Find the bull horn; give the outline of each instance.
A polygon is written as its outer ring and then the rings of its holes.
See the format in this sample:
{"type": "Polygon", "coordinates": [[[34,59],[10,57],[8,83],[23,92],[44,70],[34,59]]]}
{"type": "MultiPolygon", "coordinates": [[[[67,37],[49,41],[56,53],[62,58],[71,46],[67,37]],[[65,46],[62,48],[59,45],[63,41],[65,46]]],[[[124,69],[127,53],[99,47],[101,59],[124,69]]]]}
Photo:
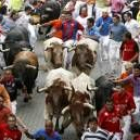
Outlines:
{"type": "Polygon", "coordinates": [[[53,9],[48,7],[44,10],[49,11],[51,11],[49,12],[53,11],[53,9]]]}
{"type": "Polygon", "coordinates": [[[86,107],[87,107],[93,110],[95,109],[95,107],[89,103],[84,103],[83,106],[86,107]]]}
{"type": "Polygon", "coordinates": [[[40,88],[38,86],[37,88],[37,92],[40,93],[47,90],[49,88],[46,87],[38,89],[40,88]]]}
{"type": "Polygon", "coordinates": [[[97,87],[89,88],[88,84],[87,86],[87,90],[90,91],[96,91],[100,88],[97,87]]]}
{"type": "Polygon", "coordinates": [[[5,70],[8,69],[12,69],[14,65],[8,65],[10,66],[6,66],[1,69],[5,70]]]}
{"type": "Polygon", "coordinates": [[[93,68],[94,66],[88,63],[87,63],[84,65],[90,68],[93,68]]]}
{"type": "Polygon", "coordinates": [[[0,50],[2,52],[6,52],[10,51],[10,48],[6,49],[3,49],[1,45],[0,50]]]}
{"type": "Polygon", "coordinates": [[[70,110],[70,106],[69,105],[67,106],[62,110],[61,114],[64,115],[66,111],[70,110]]]}
{"type": "Polygon", "coordinates": [[[36,66],[34,66],[27,64],[26,67],[29,68],[36,69],[36,66]]]}
{"type": "Polygon", "coordinates": [[[64,87],[65,90],[69,90],[72,91],[72,88],[68,87],[64,87]]]}
{"type": "Polygon", "coordinates": [[[73,47],[69,49],[68,48],[68,52],[70,52],[77,49],[75,48],[77,47],[73,47]]]}
{"type": "Polygon", "coordinates": [[[23,51],[31,51],[31,49],[27,48],[22,48],[23,51]]]}

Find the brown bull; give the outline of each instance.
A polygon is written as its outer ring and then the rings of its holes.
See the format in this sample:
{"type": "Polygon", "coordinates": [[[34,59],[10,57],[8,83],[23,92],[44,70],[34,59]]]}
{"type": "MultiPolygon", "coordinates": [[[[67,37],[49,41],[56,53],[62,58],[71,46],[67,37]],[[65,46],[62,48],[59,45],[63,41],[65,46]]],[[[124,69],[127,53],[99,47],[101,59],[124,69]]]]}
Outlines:
{"type": "MultiPolygon", "coordinates": [[[[15,77],[15,78],[19,79],[20,83],[21,81],[27,89],[27,93],[30,94],[32,93],[32,90],[35,84],[35,79],[37,78],[38,72],[38,59],[35,53],[28,51],[21,51],[23,52],[19,52],[15,57],[13,64],[9,66],[5,67],[5,69],[8,68],[12,68],[13,73],[15,77]]],[[[25,100],[28,100],[27,96],[25,100]]]]}
{"type": "Polygon", "coordinates": [[[59,129],[59,118],[61,117],[61,113],[62,109],[68,105],[69,103],[69,95],[68,97],[69,92],[70,92],[68,87],[66,87],[66,83],[58,78],[58,79],[55,80],[50,87],[41,89],[38,90],[38,92],[46,91],[44,92],[47,94],[46,99],[46,110],[45,119],[49,119],[52,120],[54,116],[56,117],[56,121],[55,128],[58,129],[59,129]]]}
{"type": "Polygon", "coordinates": [[[46,60],[51,62],[53,64],[54,68],[62,67],[63,63],[63,46],[57,43],[58,42],[55,43],[56,42],[52,43],[51,44],[52,47],[51,48],[47,48],[44,53],[45,54],[45,58],[46,60]]]}
{"type": "Polygon", "coordinates": [[[73,123],[74,126],[76,130],[77,136],[80,137],[86,125],[88,119],[92,114],[93,116],[93,111],[94,107],[89,103],[90,99],[89,93],[88,95],[86,92],[82,93],[80,91],[76,91],[75,94],[74,93],[71,101],[71,104],[64,108],[62,112],[62,113],[64,116],[64,118],[61,131],[61,132],[65,131],[63,130],[71,124],[69,123],[73,123]]]}
{"type": "Polygon", "coordinates": [[[86,72],[84,73],[89,74],[91,69],[92,69],[95,63],[96,59],[96,52],[94,53],[90,50],[87,44],[80,44],[78,45],[77,46],[77,47],[75,51],[75,53],[72,60],[72,66],[78,68],[79,71],[82,72],[86,72]]]}

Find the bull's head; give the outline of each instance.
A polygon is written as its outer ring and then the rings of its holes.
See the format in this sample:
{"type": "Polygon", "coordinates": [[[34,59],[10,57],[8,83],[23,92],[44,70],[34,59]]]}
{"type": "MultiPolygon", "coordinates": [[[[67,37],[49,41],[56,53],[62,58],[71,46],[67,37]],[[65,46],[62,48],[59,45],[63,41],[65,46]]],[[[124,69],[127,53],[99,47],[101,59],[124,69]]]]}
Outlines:
{"type": "Polygon", "coordinates": [[[60,16],[61,8],[59,3],[55,1],[48,1],[40,8],[41,10],[40,9],[41,13],[41,23],[44,23],[54,19],[56,19],[60,16]]]}
{"type": "Polygon", "coordinates": [[[55,68],[62,67],[63,63],[63,49],[62,45],[59,44],[54,42],[55,43],[51,43],[52,47],[47,49],[46,51],[50,53],[51,55],[51,62],[54,66],[55,68]]]}
{"type": "Polygon", "coordinates": [[[54,95],[52,94],[56,95],[54,94],[59,95],[66,94],[68,102],[69,101],[70,101],[72,97],[73,89],[70,87],[66,86],[66,83],[60,79],[59,78],[57,79],[53,82],[52,86],[48,87],[41,88],[37,88],[37,92],[39,93],[44,92],[49,95],[54,95]]]}
{"type": "Polygon", "coordinates": [[[84,44],[80,44],[82,45],[77,45],[77,48],[76,48],[74,56],[72,62],[72,66],[76,66],[81,70],[83,70],[87,68],[91,69],[94,65],[94,57],[92,51],[88,49],[88,45],[84,44]]]}
{"type": "Polygon", "coordinates": [[[49,102],[52,105],[54,112],[56,116],[59,115],[57,116],[61,115],[61,112],[64,107],[68,105],[70,99],[68,98],[71,98],[71,88],[67,87],[66,88],[66,83],[63,81],[59,79],[56,79],[51,86],[47,88],[47,87],[40,89],[38,89],[38,92],[43,92],[44,90],[47,95],[46,100],[47,105],[49,102]]]}
{"type": "Polygon", "coordinates": [[[76,101],[70,105],[65,107],[62,111],[62,113],[64,116],[65,118],[65,114],[69,112],[69,113],[71,116],[71,117],[76,129],[77,135],[80,137],[84,129],[85,125],[86,124],[88,119],[92,113],[94,109],[94,108],[91,104],[87,103],[83,103],[79,101],[76,101]]]}
{"type": "Polygon", "coordinates": [[[12,69],[14,76],[22,81],[23,81],[24,78],[22,77],[25,77],[26,74],[25,73],[27,68],[30,69],[36,69],[36,66],[31,66],[33,65],[26,64],[26,62],[17,62],[12,65],[8,65],[10,66],[3,67],[3,69],[12,69]]]}

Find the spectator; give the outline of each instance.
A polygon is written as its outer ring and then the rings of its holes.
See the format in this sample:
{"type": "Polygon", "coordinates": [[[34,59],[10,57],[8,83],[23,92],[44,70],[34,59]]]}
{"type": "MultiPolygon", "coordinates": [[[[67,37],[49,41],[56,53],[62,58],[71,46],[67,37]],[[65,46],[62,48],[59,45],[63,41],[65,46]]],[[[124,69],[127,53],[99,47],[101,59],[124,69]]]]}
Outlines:
{"type": "Polygon", "coordinates": [[[3,75],[1,79],[0,78],[0,83],[4,85],[9,94],[12,106],[12,110],[13,114],[16,114],[16,110],[17,100],[16,102],[17,98],[17,88],[20,87],[21,89],[22,85],[19,81],[16,80],[12,74],[12,71],[10,69],[6,69],[8,70],[5,70],[3,75]]]}
{"type": "Polygon", "coordinates": [[[118,73],[120,74],[118,67],[120,64],[120,47],[122,43],[123,36],[127,30],[124,24],[122,22],[121,24],[120,17],[120,16],[115,14],[113,17],[113,23],[110,27],[110,34],[109,49],[109,61],[111,68],[112,73],[114,74],[118,74],[118,73]]]}
{"type": "Polygon", "coordinates": [[[134,100],[136,105],[136,109],[133,115],[134,116],[134,120],[137,122],[139,122],[140,120],[139,121],[140,115],[140,64],[135,64],[133,67],[133,73],[127,77],[123,79],[116,80],[115,82],[117,83],[128,84],[126,83],[131,82],[133,84],[134,90],[134,100]]]}
{"type": "Polygon", "coordinates": [[[75,11],[75,7],[76,3],[77,0],[71,0],[68,2],[67,3],[64,8],[65,11],[68,11],[72,13],[73,18],[77,17],[76,13],[73,11],[75,11]]]}
{"type": "Polygon", "coordinates": [[[107,60],[108,58],[109,44],[109,28],[110,26],[113,22],[112,17],[110,17],[107,9],[105,9],[102,11],[102,15],[101,17],[97,19],[96,24],[96,25],[99,29],[101,37],[100,39],[101,45],[101,54],[102,60],[107,60]]]}
{"type": "Polygon", "coordinates": [[[16,124],[17,122],[16,117],[15,116],[11,114],[11,115],[8,116],[8,118],[7,123],[0,125],[0,140],[21,140],[22,133],[21,132],[18,128],[16,124]]]}
{"type": "Polygon", "coordinates": [[[2,32],[3,34],[7,34],[10,30],[16,26],[15,22],[12,20],[11,16],[9,17],[3,17],[1,14],[0,16],[0,24],[2,28],[2,32]]]}
{"type": "Polygon", "coordinates": [[[137,124],[132,124],[131,127],[131,132],[133,135],[134,139],[132,140],[140,140],[140,124],[139,124],[135,123],[137,124]]]}
{"type": "Polygon", "coordinates": [[[45,124],[45,129],[41,129],[39,130],[34,134],[30,134],[26,128],[24,131],[26,135],[29,139],[37,139],[42,138],[44,140],[61,140],[61,138],[59,134],[55,131],[54,131],[53,127],[53,123],[50,121],[46,121],[45,124]]]}
{"type": "Polygon", "coordinates": [[[88,10],[88,9],[86,5],[83,5],[80,9],[78,17],[76,19],[85,29],[87,26],[88,12],[87,14],[88,10]]]}
{"type": "Polygon", "coordinates": [[[109,0],[110,2],[112,15],[117,14],[121,14],[124,8],[125,4],[125,0],[109,0]]]}
{"type": "Polygon", "coordinates": [[[0,84],[0,96],[2,96],[4,100],[4,105],[10,108],[11,110],[11,106],[10,97],[7,91],[4,86],[0,84]]]}
{"type": "Polygon", "coordinates": [[[89,38],[94,40],[99,41],[100,38],[100,34],[98,29],[94,24],[94,20],[91,16],[91,18],[88,18],[87,21],[87,26],[83,35],[81,35],[85,38],[89,38]]]}
{"type": "Polygon", "coordinates": [[[113,103],[113,100],[109,99],[108,98],[104,107],[103,107],[99,113],[99,125],[101,128],[106,130],[110,132],[110,136],[112,134],[114,135],[112,139],[113,140],[120,140],[122,137],[122,133],[120,125],[120,118],[117,113],[117,111],[113,103]]]}
{"type": "Polygon", "coordinates": [[[138,22],[132,18],[132,13],[128,12],[127,14],[126,12],[126,20],[125,25],[128,31],[131,33],[133,39],[134,37],[134,39],[138,38],[138,37],[140,33],[140,26],[138,22]]]}
{"type": "Polygon", "coordinates": [[[56,37],[62,39],[62,31],[61,27],[62,29],[62,24],[65,19],[65,15],[63,13],[61,14],[59,19],[56,19],[46,23],[45,23],[40,26],[52,26],[52,28],[50,32],[50,33],[47,34],[47,37],[56,37]]]}
{"type": "Polygon", "coordinates": [[[15,22],[17,25],[21,25],[25,27],[26,29],[29,22],[30,15],[32,11],[32,8],[30,6],[26,6],[24,11],[19,13],[19,17],[18,18],[15,22]]]}
{"type": "MultiPolygon", "coordinates": [[[[127,62],[123,64],[125,69],[125,70],[120,76],[118,79],[123,79],[127,77],[132,74],[133,64],[131,62],[127,62]]],[[[133,86],[131,82],[128,82],[128,83],[124,85],[125,90],[129,92],[129,94],[130,92],[133,97],[134,91],[133,86]]]]}
{"type": "Polygon", "coordinates": [[[139,48],[137,42],[133,39],[132,38],[131,33],[127,32],[128,33],[125,33],[124,37],[124,41],[123,41],[121,46],[120,49],[120,56],[122,60],[123,61],[130,62],[134,63],[132,62],[138,62],[139,54],[139,48]]]}
{"type": "Polygon", "coordinates": [[[22,0],[11,0],[9,1],[9,5],[8,9],[10,9],[12,11],[17,11],[18,12],[22,10],[24,1],[22,0]]]}
{"type": "MultiPolygon", "coordinates": [[[[4,105],[4,99],[1,95],[0,97],[0,125],[7,122],[8,115],[11,114],[11,110],[7,107],[4,105]]],[[[0,132],[1,132],[1,131],[0,130],[0,132]]],[[[1,139],[0,138],[0,140],[1,140],[1,139]]]]}
{"type": "Polygon", "coordinates": [[[72,13],[68,11],[63,11],[63,13],[65,16],[65,20],[62,25],[62,29],[63,41],[71,40],[71,39],[75,42],[77,39],[77,35],[76,37],[78,30],[83,31],[84,29],[82,25],[78,22],[73,19],[72,17],[72,13]]]}
{"type": "Polygon", "coordinates": [[[96,139],[97,138],[99,140],[104,140],[102,139],[107,140],[108,140],[109,136],[109,133],[105,130],[101,129],[98,125],[98,122],[96,118],[95,117],[91,117],[90,119],[89,117],[88,123],[88,127],[89,127],[87,131],[84,132],[81,138],[81,140],[87,140],[96,139]]]}
{"type": "Polygon", "coordinates": [[[122,129],[123,131],[123,139],[121,140],[128,140],[128,136],[129,138],[128,134],[130,129],[131,121],[131,117],[132,113],[134,113],[136,107],[134,101],[133,97],[129,92],[125,91],[124,87],[122,86],[124,85],[118,84],[115,89],[115,92],[114,92],[112,97],[113,99],[114,104],[118,113],[118,116],[119,114],[122,118],[123,123],[124,125],[122,129]]]}

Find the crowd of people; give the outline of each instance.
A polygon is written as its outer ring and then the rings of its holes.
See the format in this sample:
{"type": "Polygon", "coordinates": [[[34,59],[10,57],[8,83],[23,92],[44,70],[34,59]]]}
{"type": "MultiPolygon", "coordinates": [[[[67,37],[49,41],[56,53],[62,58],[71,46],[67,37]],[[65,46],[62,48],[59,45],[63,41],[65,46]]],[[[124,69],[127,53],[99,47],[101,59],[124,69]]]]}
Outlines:
{"type": "MultiPolygon", "coordinates": [[[[90,117],[87,123],[87,127],[84,131],[80,139],[82,140],[140,140],[140,71],[139,56],[140,34],[140,12],[139,8],[140,4],[139,0],[134,2],[125,0],[104,0],[106,7],[102,8],[98,7],[98,0],[69,0],[62,10],[59,18],[42,24],[41,23],[35,24],[36,20],[32,18],[32,13],[37,14],[39,13],[43,4],[46,3],[46,0],[0,0],[0,24],[1,42],[8,32],[16,26],[23,26],[29,31],[29,40],[30,44],[33,49],[38,38],[37,29],[40,28],[48,28],[48,25],[52,27],[50,31],[45,33],[45,38],[47,39],[52,37],[56,37],[61,39],[65,42],[69,40],[73,40],[73,46],[75,46],[78,41],[84,38],[89,38],[94,40],[99,43],[100,49],[100,58],[103,63],[107,61],[110,64],[111,74],[116,74],[117,78],[113,81],[116,85],[113,90],[112,97],[107,99],[105,105],[97,115],[97,119],[95,116],[90,117]]],[[[45,128],[37,130],[34,134],[30,133],[27,126],[22,121],[16,114],[17,110],[16,106],[17,104],[17,87],[20,87],[25,95],[25,103],[26,101],[26,88],[23,83],[14,78],[12,71],[9,69],[3,72],[0,78],[0,140],[21,140],[23,132],[29,139],[48,140],[61,140],[62,138],[58,131],[54,131],[53,122],[49,120],[45,120],[45,128]]],[[[62,6],[60,1],[56,1],[62,6]]]]}

